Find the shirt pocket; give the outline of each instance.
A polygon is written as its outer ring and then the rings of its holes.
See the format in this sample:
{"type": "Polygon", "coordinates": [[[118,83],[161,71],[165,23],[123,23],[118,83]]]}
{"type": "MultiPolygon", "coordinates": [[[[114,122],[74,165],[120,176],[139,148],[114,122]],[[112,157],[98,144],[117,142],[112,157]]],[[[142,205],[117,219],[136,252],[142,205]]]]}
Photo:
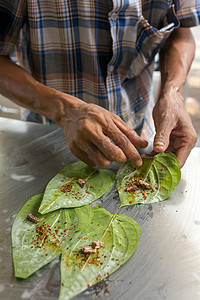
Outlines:
{"type": "Polygon", "coordinates": [[[133,77],[138,75],[148,66],[154,61],[154,57],[158,52],[161,47],[172,32],[172,31],[180,26],[180,23],[175,13],[173,5],[169,10],[164,20],[164,25],[162,28],[158,29],[150,25],[148,21],[142,16],[141,17],[139,23],[138,21],[137,34],[136,47],[137,55],[130,68],[129,73],[129,78],[133,78],[133,77]]]}

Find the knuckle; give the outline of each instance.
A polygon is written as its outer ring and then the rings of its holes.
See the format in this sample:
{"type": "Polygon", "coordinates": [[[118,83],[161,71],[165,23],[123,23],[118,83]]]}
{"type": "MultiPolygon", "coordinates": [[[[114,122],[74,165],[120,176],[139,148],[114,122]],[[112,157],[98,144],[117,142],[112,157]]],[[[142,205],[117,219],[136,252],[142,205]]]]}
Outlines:
{"type": "Polygon", "coordinates": [[[127,158],[123,151],[117,147],[116,147],[114,148],[113,148],[110,154],[109,158],[111,157],[113,161],[115,161],[119,163],[125,163],[127,160],[127,158]]]}
{"type": "Polygon", "coordinates": [[[162,131],[163,132],[159,132],[156,136],[156,140],[163,141],[165,141],[169,139],[169,136],[166,132],[162,131]]]}
{"type": "Polygon", "coordinates": [[[100,123],[103,123],[105,121],[106,117],[107,111],[100,107],[95,106],[97,105],[92,105],[91,108],[93,108],[89,111],[88,112],[88,118],[89,118],[96,121],[100,123]]]}
{"type": "Polygon", "coordinates": [[[89,132],[91,129],[91,125],[89,121],[90,120],[84,119],[86,120],[82,121],[81,125],[78,129],[78,134],[81,134],[81,136],[83,132],[89,132]]]}
{"type": "Polygon", "coordinates": [[[69,149],[72,151],[74,151],[76,148],[76,144],[75,140],[72,140],[68,142],[69,149]]]}
{"type": "Polygon", "coordinates": [[[187,131],[185,135],[186,139],[188,144],[195,145],[198,139],[197,133],[196,132],[194,128],[187,128],[187,131]]]}
{"type": "Polygon", "coordinates": [[[104,123],[106,119],[105,114],[104,112],[100,111],[96,114],[96,118],[99,122],[100,123],[104,123]]]}
{"type": "Polygon", "coordinates": [[[97,152],[94,158],[94,153],[91,153],[91,157],[94,162],[95,160],[96,165],[100,167],[101,168],[103,168],[108,167],[111,163],[112,162],[101,155],[97,155],[99,154],[97,152]]]}
{"type": "Polygon", "coordinates": [[[105,156],[102,152],[97,149],[96,150],[92,149],[89,149],[89,151],[88,155],[96,164],[97,165],[101,168],[104,168],[110,165],[112,161],[113,160],[108,158],[110,157],[105,156]]]}
{"type": "Polygon", "coordinates": [[[141,158],[139,154],[140,153],[130,152],[128,155],[129,160],[136,162],[137,161],[141,160],[141,158]]]}
{"type": "Polygon", "coordinates": [[[193,132],[191,136],[191,138],[193,145],[195,145],[198,139],[198,137],[196,133],[197,132],[193,132]]]}
{"type": "Polygon", "coordinates": [[[104,168],[108,167],[111,163],[110,161],[106,161],[102,162],[99,162],[98,165],[100,168],[104,168]]]}
{"type": "Polygon", "coordinates": [[[126,148],[128,145],[128,138],[124,135],[121,133],[116,132],[114,135],[114,140],[115,144],[119,146],[121,148],[126,148]]]}

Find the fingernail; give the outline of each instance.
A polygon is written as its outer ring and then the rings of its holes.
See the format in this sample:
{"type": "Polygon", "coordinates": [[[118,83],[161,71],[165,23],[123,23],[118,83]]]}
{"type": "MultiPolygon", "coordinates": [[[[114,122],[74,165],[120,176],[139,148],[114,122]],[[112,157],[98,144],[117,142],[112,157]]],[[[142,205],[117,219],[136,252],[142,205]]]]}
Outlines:
{"type": "Polygon", "coordinates": [[[143,164],[142,160],[136,160],[135,165],[137,167],[143,166],[141,165],[143,164]]]}
{"type": "Polygon", "coordinates": [[[160,147],[164,147],[164,143],[162,142],[157,142],[153,145],[156,147],[156,146],[160,147]]]}

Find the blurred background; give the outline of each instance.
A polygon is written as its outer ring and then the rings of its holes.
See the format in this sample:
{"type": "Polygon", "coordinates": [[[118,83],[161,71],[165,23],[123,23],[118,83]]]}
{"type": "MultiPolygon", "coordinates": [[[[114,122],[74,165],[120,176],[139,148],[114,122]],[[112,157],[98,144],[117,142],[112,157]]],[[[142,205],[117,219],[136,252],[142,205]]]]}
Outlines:
{"type": "MultiPolygon", "coordinates": [[[[185,87],[184,91],[185,105],[187,111],[190,115],[194,126],[197,132],[198,136],[198,140],[196,146],[200,147],[200,26],[191,28],[194,37],[196,42],[196,53],[185,87]]],[[[0,117],[12,118],[20,120],[22,113],[22,109],[17,105],[0,95],[0,117]]],[[[154,92],[156,98],[158,93],[159,88],[160,76],[158,71],[154,71],[154,92]]]]}
{"type": "Polygon", "coordinates": [[[185,105],[186,109],[190,115],[198,135],[198,140],[196,146],[200,146],[200,26],[192,28],[192,32],[194,36],[196,43],[196,52],[195,59],[193,62],[187,81],[185,88],[185,105]]]}

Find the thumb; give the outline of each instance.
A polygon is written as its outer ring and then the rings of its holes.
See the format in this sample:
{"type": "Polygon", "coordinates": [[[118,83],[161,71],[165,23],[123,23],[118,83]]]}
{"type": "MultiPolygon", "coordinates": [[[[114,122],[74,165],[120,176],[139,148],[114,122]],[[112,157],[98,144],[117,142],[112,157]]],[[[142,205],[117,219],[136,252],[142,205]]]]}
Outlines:
{"type": "Polygon", "coordinates": [[[153,150],[157,152],[161,152],[165,151],[168,147],[169,146],[169,142],[171,131],[172,131],[171,126],[165,126],[163,126],[167,124],[162,124],[164,125],[160,125],[159,128],[156,129],[156,134],[154,138],[154,143],[153,150]]]}

